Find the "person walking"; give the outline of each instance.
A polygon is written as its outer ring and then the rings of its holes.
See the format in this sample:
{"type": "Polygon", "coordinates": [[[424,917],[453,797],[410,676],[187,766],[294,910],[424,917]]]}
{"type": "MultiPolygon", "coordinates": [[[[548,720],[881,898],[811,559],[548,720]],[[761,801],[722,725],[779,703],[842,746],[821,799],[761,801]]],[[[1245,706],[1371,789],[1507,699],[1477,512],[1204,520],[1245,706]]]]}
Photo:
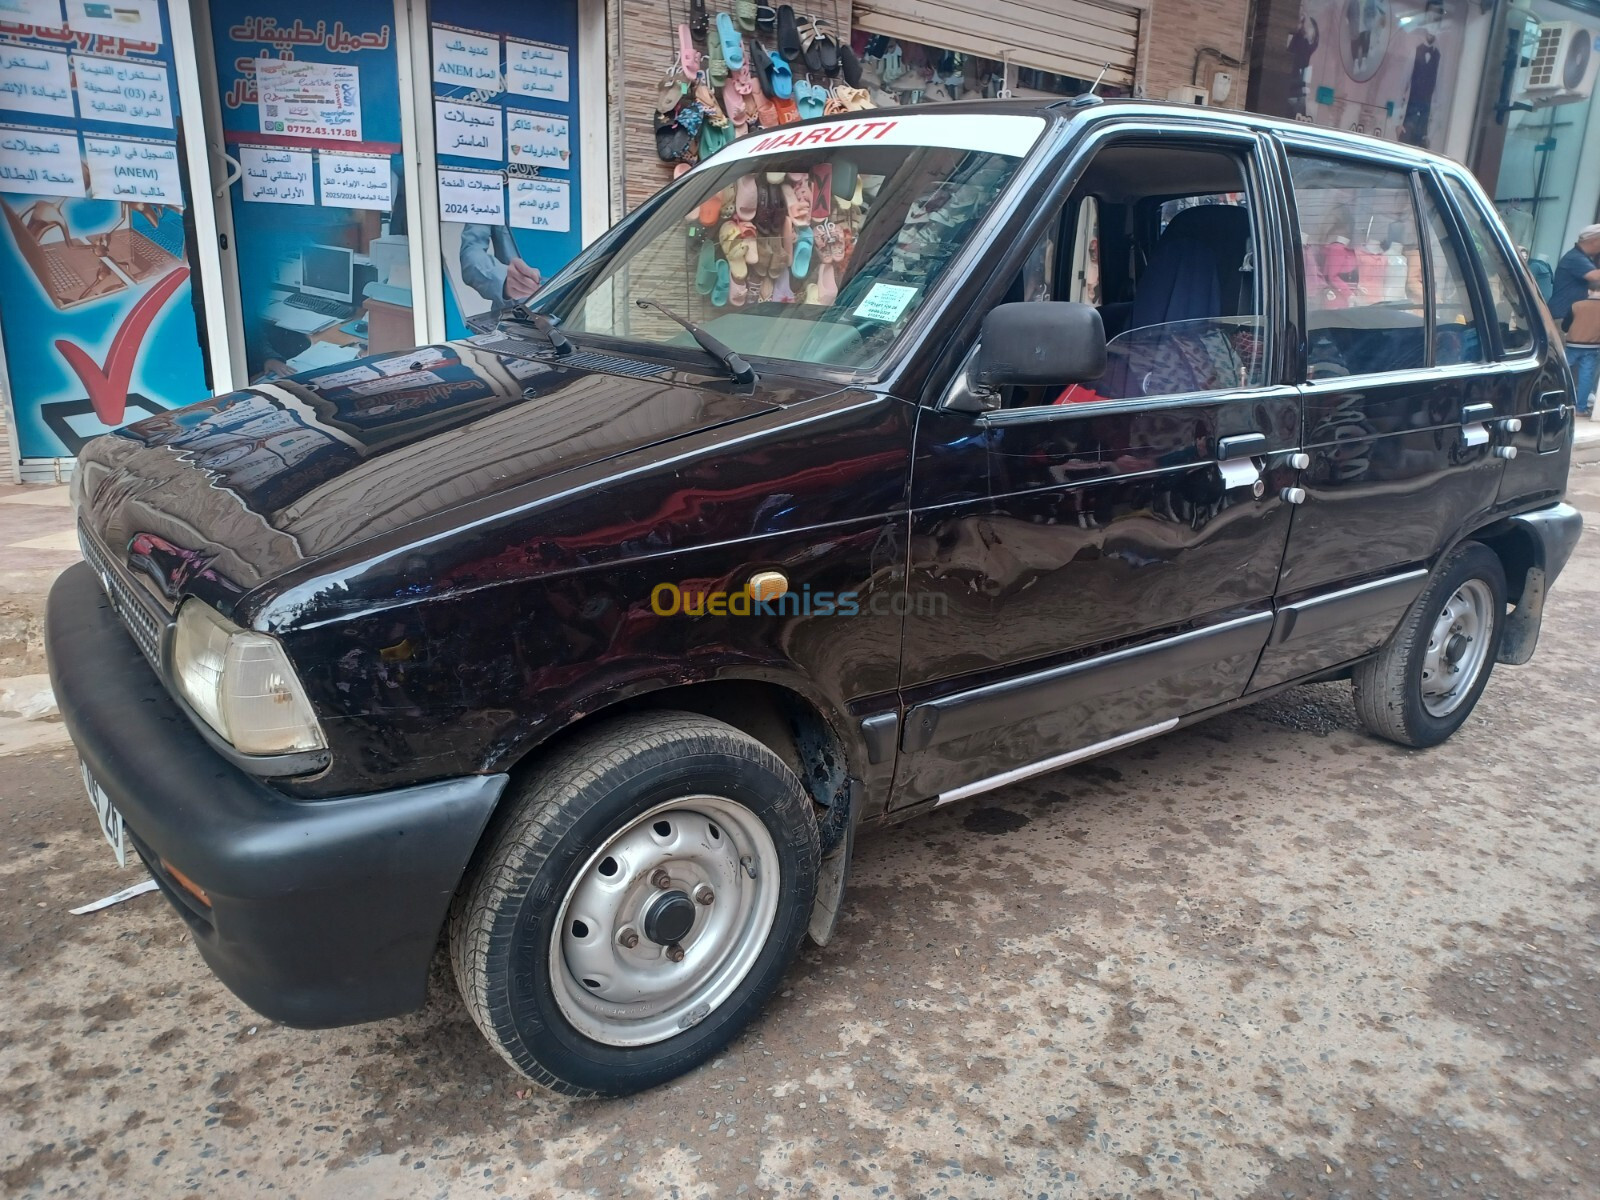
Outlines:
{"type": "Polygon", "coordinates": [[[1600,283],[1600,224],[1592,224],[1580,230],[1574,246],[1563,255],[1556,266],[1549,304],[1551,315],[1565,328],[1571,319],[1573,304],[1585,299],[1591,289],[1600,283]]]}
{"type": "Polygon", "coordinates": [[[1573,303],[1571,307],[1571,318],[1566,341],[1566,352],[1576,380],[1576,399],[1580,414],[1596,418],[1596,389],[1600,374],[1600,282],[1590,286],[1586,298],[1573,303]]]}

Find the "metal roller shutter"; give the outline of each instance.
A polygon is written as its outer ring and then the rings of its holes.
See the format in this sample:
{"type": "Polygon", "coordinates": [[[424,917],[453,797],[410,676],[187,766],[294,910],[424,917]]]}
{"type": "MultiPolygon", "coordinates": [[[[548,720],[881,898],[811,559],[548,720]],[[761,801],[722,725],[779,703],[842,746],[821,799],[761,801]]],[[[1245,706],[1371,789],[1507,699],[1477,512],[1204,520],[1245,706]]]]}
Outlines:
{"type": "Polygon", "coordinates": [[[857,0],[853,7],[855,26],[874,33],[1008,61],[1016,65],[1094,81],[1109,63],[1104,81],[1128,87],[1134,80],[1140,19],[1139,10],[1081,0],[857,0]]]}

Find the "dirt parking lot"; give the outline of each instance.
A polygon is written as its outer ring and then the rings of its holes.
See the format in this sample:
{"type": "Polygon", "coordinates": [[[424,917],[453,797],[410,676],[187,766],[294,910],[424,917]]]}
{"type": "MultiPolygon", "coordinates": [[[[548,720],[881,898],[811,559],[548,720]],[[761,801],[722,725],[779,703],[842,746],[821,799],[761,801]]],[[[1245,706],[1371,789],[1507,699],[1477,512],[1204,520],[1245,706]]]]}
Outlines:
{"type": "Polygon", "coordinates": [[[0,1195],[70,1197],[282,1196],[352,1200],[446,1196],[832,1197],[1593,1197],[1600,1194],[1600,674],[1592,652],[1600,579],[1600,466],[1573,475],[1591,530],[1555,591],[1540,652],[1531,668],[1498,671],[1470,724],[1445,748],[1416,754],[1359,733],[1345,685],[1321,685],[870,838],[859,847],[847,914],[833,946],[808,949],[764,1018],[712,1065],[658,1091],[625,1101],[570,1103],[530,1091],[480,1041],[442,971],[426,1011],[401,1021],[316,1033],[278,1027],[248,1012],[205,971],[179,920],[154,894],[81,918],[65,910],[129,884],[96,831],[69,753],[0,757],[0,1195]]]}

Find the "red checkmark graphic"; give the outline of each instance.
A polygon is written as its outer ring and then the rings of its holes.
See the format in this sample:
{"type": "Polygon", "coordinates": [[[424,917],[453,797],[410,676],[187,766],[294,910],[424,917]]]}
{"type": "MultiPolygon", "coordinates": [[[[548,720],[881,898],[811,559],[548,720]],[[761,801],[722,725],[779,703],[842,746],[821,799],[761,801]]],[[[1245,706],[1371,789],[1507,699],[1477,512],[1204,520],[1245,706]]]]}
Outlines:
{"type": "Polygon", "coordinates": [[[159,312],[190,275],[189,267],[178,267],[159,282],[135,303],[114,336],[103,368],[79,346],[64,339],[57,339],[54,345],[81,380],[97,418],[105,425],[113,427],[122,425],[131,378],[143,340],[159,312]]]}

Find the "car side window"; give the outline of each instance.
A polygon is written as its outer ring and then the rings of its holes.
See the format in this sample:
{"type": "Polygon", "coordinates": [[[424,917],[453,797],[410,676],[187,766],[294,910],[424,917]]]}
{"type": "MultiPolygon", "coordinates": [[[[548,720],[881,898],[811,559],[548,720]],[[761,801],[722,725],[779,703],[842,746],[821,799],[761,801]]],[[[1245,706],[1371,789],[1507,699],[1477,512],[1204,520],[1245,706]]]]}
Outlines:
{"type": "Polygon", "coordinates": [[[1459,181],[1450,178],[1448,185],[1462,214],[1469,238],[1489,285],[1489,298],[1494,310],[1493,320],[1499,328],[1502,353],[1509,356],[1523,353],[1533,346],[1531,318],[1522,289],[1498,238],[1494,235],[1475,198],[1459,181]]]}
{"type": "Polygon", "coordinates": [[[1308,378],[1314,380],[1424,367],[1427,357],[1421,242],[1408,171],[1291,152],[1289,158],[1300,231],[1305,279],[1308,378]]]}
{"type": "Polygon", "coordinates": [[[1434,364],[1444,366],[1481,361],[1485,358],[1483,339],[1475,311],[1457,238],[1431,187],[1424,184],[1422,204],[1428,253],[1427,257],[1431,289],[1434,364]]]}
{"type": "Polygon", "coordinates": [[[1048,261],[1065,260],[1067,270],[1053,272],[1053,296],[1097,307],[1107,336],[1107,369],[1099,379],[1048,387],[1008,388],[1000,400],[1004,408],[1026,408],[1193,394],[1263,385],[1265,381],[1267,340],[1256,263],[1256,229],[1244,157],[1235,149],[1198,143],[1190,145],[1113,144],[1097,153],[1064,203],[1063,220],[1050,223],[1048,261]]]}

